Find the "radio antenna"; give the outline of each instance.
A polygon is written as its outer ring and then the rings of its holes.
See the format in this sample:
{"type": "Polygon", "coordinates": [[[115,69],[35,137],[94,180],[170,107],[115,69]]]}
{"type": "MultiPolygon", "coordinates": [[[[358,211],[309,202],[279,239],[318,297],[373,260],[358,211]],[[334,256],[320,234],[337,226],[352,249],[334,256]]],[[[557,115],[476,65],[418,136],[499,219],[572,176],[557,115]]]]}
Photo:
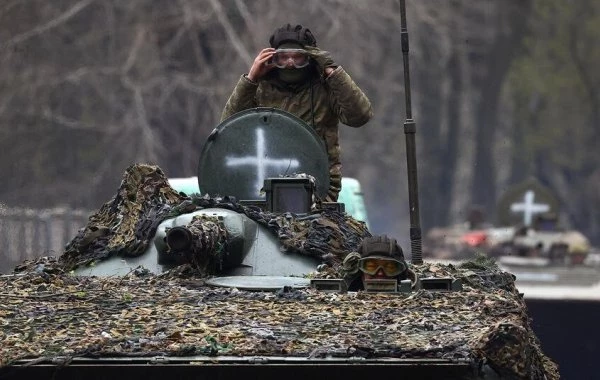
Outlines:
{"type": "Polygon", "coordinates": [[[400,0],[401,20],[401,43],[403,58],[406,111],[406,120],[404,123],[404,129],[406,144],[407,165],[409,200],[410,229],[411,251],[411,262],[414,264],[423,264],[422,251],[422,238],[420,222],[417,167],[416,156],[416,144],[415,140],[416,130],[416,125],[412,117],[410,84],[409,65],[409,41],[407,28],[405,0],[400,0]]]}

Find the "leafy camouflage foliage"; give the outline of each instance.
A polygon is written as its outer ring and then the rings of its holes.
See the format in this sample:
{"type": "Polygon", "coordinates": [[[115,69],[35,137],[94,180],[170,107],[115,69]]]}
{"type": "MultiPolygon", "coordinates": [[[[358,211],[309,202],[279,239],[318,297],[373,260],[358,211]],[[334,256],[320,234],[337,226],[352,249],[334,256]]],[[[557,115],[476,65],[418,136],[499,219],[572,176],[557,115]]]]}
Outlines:
{"type": "Polygon", "coordinates": [[[0,311],[0,367],[20,359],[29,360],[41,357],[47,360],[60,356],[65,363],[77,357],[229,355],[240,356],[287,356],[311,358],[346,357],[464,360],[476,367],[484,362],[507,378],[558,379],[557,366],[541,352],[539,344],[530,327],[524,304],[510,275],[493,269],[467,270],[444,265],[427,264],[410,268],[421,276],[455,277],[464,280],[464,290],[457,292],[437,292],[421,291],[410,294],[366,293],[362,292],[328,293],[310,289],[285,292],[252,292],[204,286],[202,281],[177,270],[157,276],[135,273],[119,278],[75,277],[52,269],[57,259],[39,259],[37,270],[19,275],[0,277],[1,295],[5,301],[0,311]]]}
{"type": "MultiPolygon", "coordinates": [[[[310,214],[298,216],[290,213],[276,213],[266,212],[257,207],[243,206],[231,197],[215,198],[204,196],[194,196],[190,198],[173,190],[160,167],[143,164],[135,164],[126,169],[116,195],[90,216],[88,223],[67,246],[60,259],[67,271],[82,265],[87,265],[116,256],[132,257],[142,255],[150,244],[159,224],[166,219],[204,208],[224,208],[243,214],[272,231],[279,240],[283,250],[315,257],[332,264],[340,264],[348,252],[356,251],[363,238],[371,235],[365,224],[344,213],[333,210],[320,210],[310,214]]],[[[226,232],[219,222],[205,218],[198,218],[187,226],[194,234],[191,256],[186,262],[195,263],[195,268],[205,275],[215,273],[205,269],[215,267],[226,240],[226,232]]]]}

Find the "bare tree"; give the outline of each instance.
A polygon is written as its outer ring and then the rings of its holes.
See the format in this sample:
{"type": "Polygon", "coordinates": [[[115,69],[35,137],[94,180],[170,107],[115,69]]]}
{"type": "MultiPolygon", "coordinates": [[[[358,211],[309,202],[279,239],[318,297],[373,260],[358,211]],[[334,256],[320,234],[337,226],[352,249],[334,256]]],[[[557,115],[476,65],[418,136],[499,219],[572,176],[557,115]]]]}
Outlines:
{"type": "MultiPolygon", "coordinates": [[[[58,204],[94,208],[113,195],[125,168],[136,161],[159,164],[169,176],[195,176],[198,156],[206,137],[217,124],[224,104],[240,75],[247,72],[256,53],[267,44],[272,30],[285,23],[299,23],[310,27],[320,47],[330,51],[336,61],[346,69],[371,99],[376,116],[364,129],[340,128],[345,175],[358,177],[363,183],[374,231],[401,236],[407,235],[408,212],[404,138],[403,82],[398,1],[375,1],[309,0],[299,6],[296,0],[221,1],[211,0],[181,0],[166,2],[147,0],[54,0],[6,1],[0,8],[0,148],[9,159],[0,163],[0,175],[11,179],[0,184],[0,198],[5,204],[44,207],[58,204]]],[[[482,203],[491,214],[498,193],[522,166],[518,160],[497,160],[500,155],[520,150],[519,129],[511,124],[517,104],[507,93],[506,76],[531,11],[531,1],[486,2],[463,0],[439,1],[408,1],[412,77],[418,149],[423,228],[460,221],[472,202],[482,203]],[[510,136],[508,145],[497,141],[502,136],[510,136]]],[[[577,50],[582,78],[591,73],[586,50],[577,50]]],[[[595,103],[593,84],[588,89],[590,104],[595,103]]]]}

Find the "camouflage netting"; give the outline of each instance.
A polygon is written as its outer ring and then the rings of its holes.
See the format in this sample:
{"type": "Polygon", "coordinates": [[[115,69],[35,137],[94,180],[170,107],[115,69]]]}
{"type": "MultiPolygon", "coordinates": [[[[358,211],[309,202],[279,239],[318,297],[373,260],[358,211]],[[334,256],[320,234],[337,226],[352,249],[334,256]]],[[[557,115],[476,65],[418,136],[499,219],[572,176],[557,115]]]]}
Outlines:
{"type": "MultiPolygon", "coordinates": [[[[185,226],[191,235],[191,241],[189,249],[179,252],[167,251],[165,255],[175,255],[180,256],[175,260],[183,263],[189,263],[199,273],[216,273],[218,267],[221,267],[223,257],[227,248],[227,232],[222,222],[217,217],[204,215],[195,215],[190,222],[185,226]]],[[[167,231],[172,229],[167,227],[167,231]]]]}
{"type": "MultiPolygon", "coordinates": [[[[70,274],[73,267],[115,256],[139,255],[144,252],[159,223],[166,218],[205,207],[222,207],[241,212],[272,230],[287,250],[318,257],[333,264],[317,276],[337,276],[344,256],[356,250],[363,237],[370,235],[363,223],[331,210],[302,217],[286,214],[272,214],[237,204],[233,199],[187,198],[170,188],[160,168],[146,165],[135,165],[127,170],[116,197],[91,216],[88,224],[68,246],[61,258],[44,257],[19,266],[17,275],[0,276],[0,296],[4,301],[0,306],[0,368],[18,360],[64,358],[64,364],[77,357],[229,355],[238,356],[288,356],[310,358],[339,357],[442,359],[469,362],[475,367],[486,363],[507,378],[558,379],[557,366],[543,354],[529,323],[524,302],[515,289],[513,276],[488,263],[471,263],[463,267],[428,264],[410,267],[417,275],[425,277],[453,277],[462,279],[464,286],[461,292],[438,292],[420,291],[409,294],[360,293],[327,293],[309,289],[286,292],[250,292],[206,286],[199,275],[211,262],[193,260],[160,275],[152,275],[140,268],[126,276],[116,278],[78,277],[70,274]]],[[[218,257],[223,237],[215,220],[197,220],[199,233],[212,236],[210,243],[195,241],[194,250],[218,257]]]]}
{"type": "Polygon", "coordinates": [[[266,227],[278,236],[283,248],[288,251],[313,256],[331,263],[340,263],[346,253],[356,250],[363,238],[370,235],[365,223],[356,220],[349,215],[332,210],[326,210],[306,216],[299,216],[289,213],[276,213],[264,212],[257,207],[243,206],[230,197],[214,198],[207,196],[188,197],[172,189],[169,185],[167,178],[159,167],[150,165],[136,164],[127,169],[116,195],[112,200],[104,204],[97,212],[90,216],[88,224],[67,246],[61,258],[61,264],[68,270],[115,256],[138,256],[146,250],[160,223],[165,219],[206,208],[224,208],[244,214],[266,227]]]}
{"type": "Polygon", "coordinates": [[[114,198],[105,204],[95,213],[90,216],[88,223],[67,246],[61,260],[67,267],[74,267],[98,260],[103,260],[116,255],[131,256],[137,256],[144,252],[161,221],[168,217],[178,215],[185,211],[180,208],[186,198],[171,188],[162,170],[156,166],[137,164],[131,166],[126,170],[119,188],[114,198]]]}
{"type": "Polygon", "coordinates": [[[369,358],[433,358],[469,361],[475,366],[486,363],[507,378],[558,379],[557,366],[541,352],[539,343],[531,330],[523,301],[515,289],[512,275],[493,268],[474,265],[463,267],[429,264],[411,267],[418,275],[461,278],[465,284],[462,292],[438,292],[420,291],[410,294],[395,294],[352,292],[343,294],[321,292],[311,289],[282,292],[261,293],[208,287],[199,279],[187,276],[181,268],[157,276],[140,273],[118,278],[76,277],[62,272],[52,258],[39,259],[36,271],[0,278],[1,295],[4,301],[0,308],[0,363],[3,367],[18,359],[93,357],[123,356],[258,355],[308,357],[314,358],[363,356],[369,358]]]}

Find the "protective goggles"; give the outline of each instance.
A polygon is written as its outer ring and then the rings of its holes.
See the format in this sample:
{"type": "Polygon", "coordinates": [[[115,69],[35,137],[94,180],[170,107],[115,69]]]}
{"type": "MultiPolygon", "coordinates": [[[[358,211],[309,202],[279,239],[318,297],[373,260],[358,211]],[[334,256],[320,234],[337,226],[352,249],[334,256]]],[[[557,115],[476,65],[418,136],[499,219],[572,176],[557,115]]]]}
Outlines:
{"type": "Polygon", "coordinates": [[[403,262],[389,257],[381,256],[369,256],[359,260],[359,269],[363,272],[367,274],[372,276],[376,275],[379,270],[383,270],[384,274],[389,277],[393,277],[397,276],[406,270],[406,264],[403,262]]]}
{"type": "Polygon", "coordinates": [[[300,49],[277,49],[274,54],[272,58],[272,63],[278,68],[287,68],[290,64],[296,68],[301,68],[306,67],[309,63],[309,56],[306,50],[300,49]]]}

